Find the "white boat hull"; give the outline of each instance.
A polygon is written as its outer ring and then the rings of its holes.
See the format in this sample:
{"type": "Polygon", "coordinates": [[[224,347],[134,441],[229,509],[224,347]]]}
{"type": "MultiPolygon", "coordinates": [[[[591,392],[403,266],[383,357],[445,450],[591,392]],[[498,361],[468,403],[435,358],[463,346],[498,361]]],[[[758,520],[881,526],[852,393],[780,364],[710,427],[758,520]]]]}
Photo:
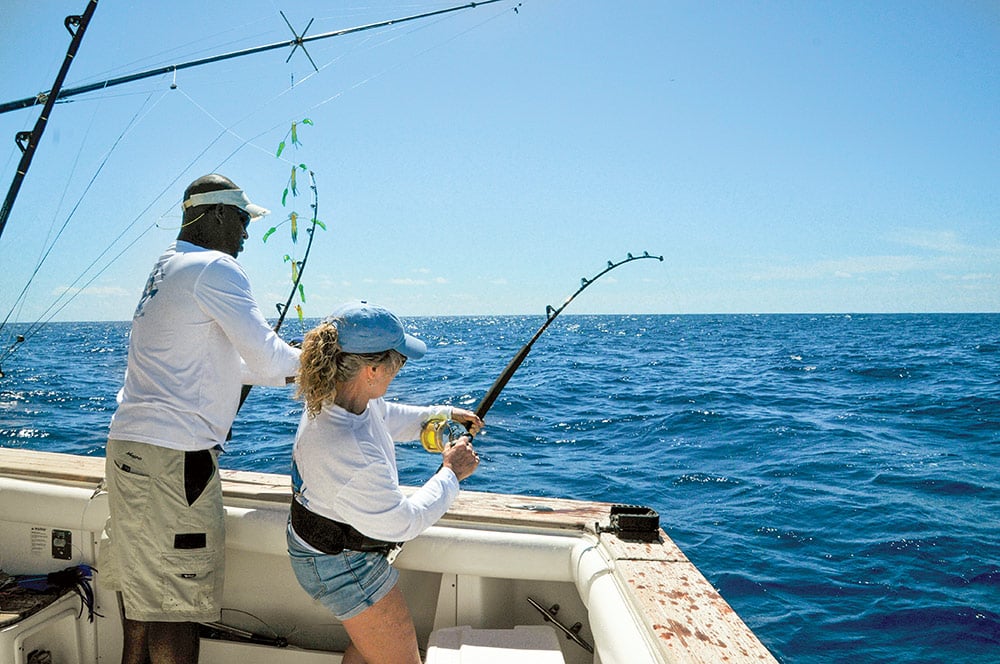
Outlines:
{"type": "MultiPolygon", "coordinates": [[[[775,661],[771,654],[664,533],[656,543],[625,542],[613,534],[595,532],[608,522],[609,504],[470,492],[464,492],[443,520],[405,547],[395,562],[423,649],[434,632],[465,625],[478,630],[510,630],[547,623],[528,598],[545,608],[560,606],[555,618],[567,626],[580,622],[579,637],[595,647],[592,654],[558,632],[562,660],[568,663],[635,664],[676,662],[775,661]]],[[[201,661],[226,664],[338,662],[349,639],[340,623],[301,590],[288,563],[284,537],[290,497],[288,476],[223,470],[227,539],[223,623],[245,630],[287,639],[287,648],[203,638],[201,661]]],[[[0,449],[0,567],[9,574],[38,574],[80,564],[95,565],[108,510],[106,494],[99,491],[104,465],[101,458],[0,449]],[[53,531],[70,531],[70,559],[53,558],[53,531]]],[[[25,644],[60,652],[59,663],[118,662],[122,643],[117,598],[102,588],[99,570],[94,582],[99,617],[92,623],[76,617],[80,602],[71,594],[45,612],[58,614],[48,632],[32,623],[40,614],[0,629],[0,664],[26,662],[25,644]]]]}

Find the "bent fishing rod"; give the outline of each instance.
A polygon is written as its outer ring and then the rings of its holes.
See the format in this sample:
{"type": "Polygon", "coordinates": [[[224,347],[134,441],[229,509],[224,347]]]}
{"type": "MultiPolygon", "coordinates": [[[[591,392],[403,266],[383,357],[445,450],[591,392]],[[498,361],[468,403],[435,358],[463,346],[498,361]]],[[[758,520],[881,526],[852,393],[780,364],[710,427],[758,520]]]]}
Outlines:
{"type": "MultiPolygon", "coordinates": [[[[547,305],[546,310],[546,320],[530,339],[510,361],[486,393],[476,408],[475,413],[480,419],[484,419],[486,414],[495,402],[501,392],[524,361],[531,350],[533,345],[563,310],[583,291],[605,274],[623,265],[637,260],[648,259],[664,260],[663,256],[655,256],[645,252],[640,257],[629,253],[625,259],[618,262],[609,261],[606,268],[590,279],[582,278],[580,287],[557,308],[547,305]]],[[[460,425],[449,420],[437,418],[428,421],[422,428],[420,439],[425,449],[431,452],[441,452],[447,443],[463,435],[473,437],[470,432],[462,431],[460,425]]]]}

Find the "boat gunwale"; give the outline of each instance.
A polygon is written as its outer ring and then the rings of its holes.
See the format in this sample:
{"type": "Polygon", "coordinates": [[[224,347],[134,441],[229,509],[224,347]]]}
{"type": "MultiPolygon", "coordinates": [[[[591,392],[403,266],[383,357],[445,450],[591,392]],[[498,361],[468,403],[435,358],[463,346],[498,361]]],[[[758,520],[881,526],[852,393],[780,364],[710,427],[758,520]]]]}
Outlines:
{"type": "MultiPolygon", "coordinates": [[[[773,655],[661,528],[655,542],[625,541],[606,529],[612,503],[469,491],[464,490],[438,525],[444,528],[474,529],[569,536],[588,540],[587,550],[596,550],[606,560],[621,594],[652,636],[650,640],[661,662],[715,662],[721,659],[736,662],[777,662],[773,655]]],[[[105,458],[0,447],[0,476],[22,481],[92,489],[95,497],[102,491],[105,458]]],[[[234,508],[279,507],[292,499],[288,475],[221,469],[225,505],[234,508]]],[[[580,587],[581,595],[590,589],[580,587]]]]}

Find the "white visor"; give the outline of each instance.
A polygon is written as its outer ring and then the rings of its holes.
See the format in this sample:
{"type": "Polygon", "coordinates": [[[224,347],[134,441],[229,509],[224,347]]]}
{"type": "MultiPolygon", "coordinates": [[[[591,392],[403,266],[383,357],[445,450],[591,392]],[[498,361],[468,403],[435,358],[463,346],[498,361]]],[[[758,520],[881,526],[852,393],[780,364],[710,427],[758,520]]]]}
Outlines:
{"type": "Polygon", "coordinates": [[[220,204],[234,206],[243,210],[250,214],[252,221],[271,212],[260,206],[252,204],[242,189],[220,189],[191,195],[182,204],[182,208],[186,210],[191,207],[213,204],[220,204]]]}

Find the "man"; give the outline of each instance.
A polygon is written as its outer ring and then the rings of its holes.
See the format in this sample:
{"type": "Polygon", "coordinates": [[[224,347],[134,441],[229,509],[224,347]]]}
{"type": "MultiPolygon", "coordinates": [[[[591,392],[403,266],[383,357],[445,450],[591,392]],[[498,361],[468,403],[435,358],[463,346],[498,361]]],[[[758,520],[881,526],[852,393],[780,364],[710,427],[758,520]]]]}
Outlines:
{"type": "Polygon", "coordinates": [[[229,179],[213,173],[196,180],[185,190],[181,233],[155,264],[132,320],[125,380],[110,427],[106,463],[110,516],[99,568],[106,586],[118,592],[124,613],[123,664],[198,662],[198,622],[219,621],[224,570],[224,518],[217,457],[237,412],[241,384],[284,385],[298,370],[299,351],[283,342],[268,325],[252,295],[247,275],[235,260],[248,236],[248,222],[269,212],[255,204],[229,179]]]}

